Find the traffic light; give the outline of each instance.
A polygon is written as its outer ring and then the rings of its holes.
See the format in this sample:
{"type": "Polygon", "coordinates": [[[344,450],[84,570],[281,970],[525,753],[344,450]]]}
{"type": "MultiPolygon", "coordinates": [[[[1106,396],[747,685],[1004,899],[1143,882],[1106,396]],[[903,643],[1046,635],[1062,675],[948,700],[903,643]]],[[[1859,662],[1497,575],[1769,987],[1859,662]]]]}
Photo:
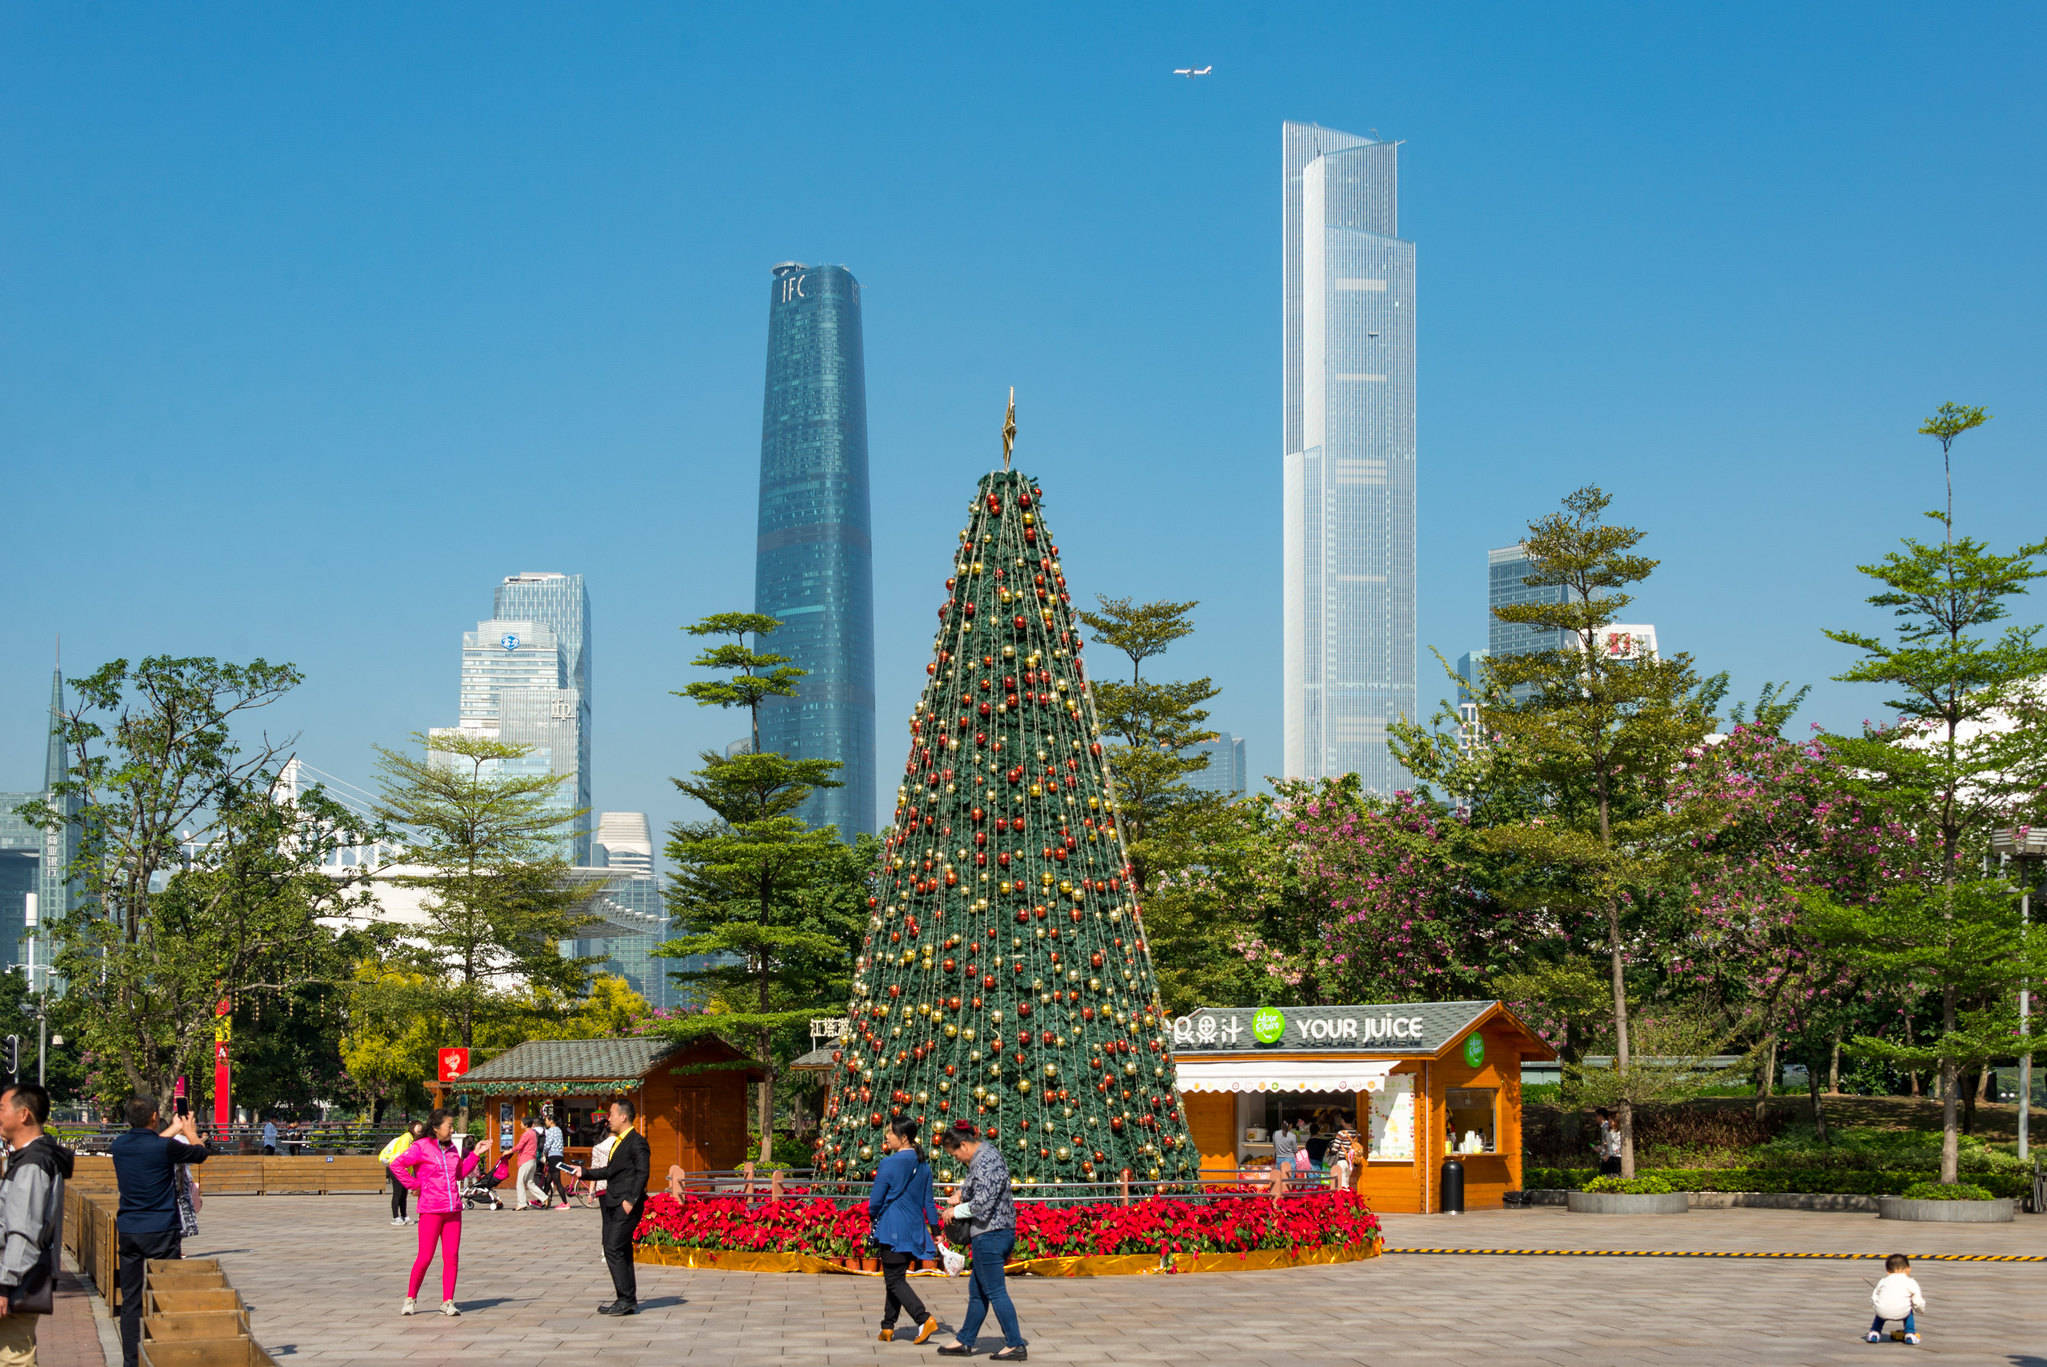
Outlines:
{"type": "Polygon", "coordinates": [[[18,1035],[11,1034],[6,1037],[6,1070],[11,1077],[19,1078],[21,1041],[18,1035]]]}

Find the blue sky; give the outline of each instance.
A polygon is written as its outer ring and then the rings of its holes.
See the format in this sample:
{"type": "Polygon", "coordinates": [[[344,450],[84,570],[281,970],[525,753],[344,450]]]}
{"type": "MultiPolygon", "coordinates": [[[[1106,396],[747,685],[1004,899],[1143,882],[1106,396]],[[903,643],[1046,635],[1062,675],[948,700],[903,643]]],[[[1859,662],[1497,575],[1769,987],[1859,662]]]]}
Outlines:
{"type": "Polygon", "coordinates": [[[1005,387],[1019,389],[1019,465],[1038,475],[1077,592],[1199,598],[1199,632],[1164,664],[1220,683],[1215,724],[1245,736],[1254,772],[1280,758],[1280,120],[1403,137],[1402,234],[1418,242],[1421,641],[1452,656],[1484,640],[1484,556],[1582,482],[1602,483],[1663,562],[1636,614],[1749,696],[1766,677],[1816,684],[1805,719],[1843,727],[1878,712],[1876,692],[1825,682],[1848,662],[1819,628],[1872,621],[1853,564],[1876,557],[1939,499],[1938,449],[1913,429],[1943,399],[1988,404],[1998,418],[1959,449],[1957,511],[1965,530],[2001,545],[2041,535],[2047,263],[2043,22],[2033,5],[1399,6],[613,7],[493,6],[7,6],[0,21],[0,425],[10,609],[0,619],[0,788],[36,780],[53,637],[71,669],[155,651],[296,660],[310,680],[273,718],[322,769],[367,781],[373,744],[454,720],[460,633],[488,612],[496,579],[528,568],[583,571],[594,595],[597,804],[682,816],[667,780],[740,727],[667,695],[690,677],[683,622],[748,604],[769,265],[783,259],[846,262],[865,284],[883,775],[898,760],[953,539],[975,480],[994,458],[1005,387]]]}

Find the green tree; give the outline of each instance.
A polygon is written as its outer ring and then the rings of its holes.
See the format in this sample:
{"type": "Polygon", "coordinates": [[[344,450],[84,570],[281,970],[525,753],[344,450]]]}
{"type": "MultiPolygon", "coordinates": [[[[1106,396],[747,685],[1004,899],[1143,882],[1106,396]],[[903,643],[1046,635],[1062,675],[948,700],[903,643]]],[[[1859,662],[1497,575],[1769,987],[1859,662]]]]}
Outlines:
{"type": "Polygon", "coordinates": [[[462,1047],[473,1047],[482,1017],[500,1006],[515,984],[579,997],[588,976],[589,960],[565,956],[559,947],[592,919],[579,909],[593,889],[574,884],[560,850],[570,824],[586,814],[554,805],[564,775],[509,772],[505,765],[525,757],[531,748],[461,731],[421,736],[421,756],[379,748],[380,797],[375,814],[401,835],[400,865],[387,876],[398,886],[421,890],[423,921],[406,927],[393,962],[424,980],[462,1047]]]}
{"type": "MultiPolygon", "coordinates": [[[[2011,889],[2000,880],[1971,879],[1970,868],[1985,855],[1993,826],[2037,820],[2047,772],[2047,654],[2038,626],[2000,625],[2033,582],[2047,574],[2036,560],[2047,553],[2047,540],[2030,542],[2005,555],[1970,537],[1956,537],[1953,518],[1951,448],[1957,436],[1990,420],[1982,408],[1946,404],[1919,429],[1941,442],[1948,507],[1926,514],[1943,529],[1939,545],[1910,538],[1877,563],[1857,567],[1880,586],[1867,600],[1895,619],[1889,637],[1861,630],[1829,630],[1828,637],[1857,651],[1861,658],[1837,679],[1883,686],[1897,721],[1832,740],[1871,797],[1920,827],[1922,860],[1913,886],[1901,887],[1875,908],[1817,904],[1819,928],[1882,973],[1913,970],[1919,981],[1939,982],[1940,1034],[1910,1046],[1861,1037],[1856,1048],[1906,1065],[1937,1065],[1943,1112],[1942,1181],[1954,1182],[1958,1168],[1957,1084],[1962,1067],[1985,1058],[2001,1027],[2002,1002],[2017,994],[2031,957],[2018,951],[2011,889]]],[[[2008,1056],[2012,1041],[1993,1051],[2008,1056]]]]}
{"type": "Polygon", "coordinates": [[[833,826],[812,829],[795,813],[817,788],[838,786],[839,761],[793,758],[760,750],[760,709],[769,698],[794,696],[803,671],[757,646],[781,624],[761,614],[719,613],[686,628],[692,635],[731,638],[703,650],[693,663],[725,676],[691,683],[677,693],[702,705],[747,710],[754,747],[736,757],[705,750],[700,768],[675,786],[710,810],[713,819],[673,825],[666,850],[672,869],[668,900],[680,933],[655,952],[663,957],[704,957],[704,965],[671,973],[706,997],[711,1010],[669,1022],[666,1031],[679,1041],[713,1035],[729,1038],[766,1071],[756,1093],[760,1162],[772,1162],[777,1073],[790,1035],[814,1016],[838,1011],[846,998],[852,948],[865,912],[853,899],[877,857],[871,839],[848,847],[833,826]]]}
{"type": "Polygon", "coordinates": [[[344,919],[366,896],[362,875],[331,875],[321,867],[338,844],[354,842],[360,822],[316,789],[287,800],[275,783],[290,755],[291,738],[242,741],[249,719],[294,689],[302,677],[293,666],[158,656],[111,662],[73,685],[73,709],[57,723],[71,762],[54,804],[28,804],[21,813],[48,828],[75,821],[80,855],[71,872],[82,893],[78,907],[55,921],[56,969],[80,1007],[77,1042],[91,1061],[93,1099],[112,1104],[134,1090],[167,1097],[177,1075],[209,1075],[215,1003],[226,997],[240,1010],[287,1000],[305,985],[344,977],[359,937],[329,930],[330,919],[344,919]]]}
{"type": "Polygon", "coordinates": [[[1216,739],[1217,733],[1205,727],[1209,712],[1202,706],[1220,693],[1208,676],[1189,681],[1148,681],[1143,676],[1144,665],[1195,630],[1190,615],[1198,602],[1160,600],[1134,604],[1131,599],[1097,596],[1102,610],[1074,614],[1099,642],[1129,660],[1130,680],[1096,676],[1090,684],[1100,731],[1117,739],[1107,755],[1114,789],[1131,856],[1132,875],[1141,896],[1148,890],[1155,852],[1150,842],[1168,834],[1159,827],[1176,816],[1191,816],[1186,808],[1218,804],[1219,797],[1186,788],[1185,778],[1208,767],[1208,756],[1189,752],[1192,746],[1216,739]]]}
{"type": "Polygon", "coordinates": [[[1508,605],[1495,610],[1503,621],[1562,634],[1563,647],[1487,660],[1477,704],[1485,745],[1467,753],[1458,735],[1398,727],[1395,754],[1418,778],[1442,781],[1454,792],[1478,786],[1491,800],[1474,838],[1478,847],[1519,866],[1519,883],[1502,895],[1557,919],[1566,946],[1600,945],[1611,1004],[1604,1037],[1611,1045],[1624,1175],[1634,1172],[1631,1088],[1648,1100],[1664,1081],[1637,1067],[1630,1029],[1630,954],[1656,953],[1649,914],[1663,890],[1669,857],[1697,827],[1699,814],[1668,801],[1681,760],[1713,729],[1712,695],[1686,653],[1660,658],[1624,648],[1607,631],[1633,599],[1627,589],[1647,579],[1659,562],[1635,553],[1644,533],[1603,520],[1611,497],[1589,485],[1565,497],[1562,509],[1531,523],[1526,540],[1531,586],[1563,590],[1562,601],[1508,605]]]}

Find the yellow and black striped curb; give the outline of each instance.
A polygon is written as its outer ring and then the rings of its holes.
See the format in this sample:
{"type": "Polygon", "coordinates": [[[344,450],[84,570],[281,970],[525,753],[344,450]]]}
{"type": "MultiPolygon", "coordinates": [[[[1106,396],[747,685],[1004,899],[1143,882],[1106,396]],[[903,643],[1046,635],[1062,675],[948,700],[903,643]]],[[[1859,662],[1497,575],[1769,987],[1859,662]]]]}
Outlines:
{"type": "MultiPolygon", "coordinates": [[[[1680,1258],[1852,1260],[1882,1261],[1890,1254],[1862,1252],[1810,1252],[1699,1250],[1636,1250],[1571,1248],[1561,1249],[1509,1248],[1385,1247],[1384,1254],[1468,1256],[1680,1258]]],[[[2047,1255],[2000,1254],[1913,1253],[1905,1256],[1915,1262],[2047,1263],[2047,1255]]]]}

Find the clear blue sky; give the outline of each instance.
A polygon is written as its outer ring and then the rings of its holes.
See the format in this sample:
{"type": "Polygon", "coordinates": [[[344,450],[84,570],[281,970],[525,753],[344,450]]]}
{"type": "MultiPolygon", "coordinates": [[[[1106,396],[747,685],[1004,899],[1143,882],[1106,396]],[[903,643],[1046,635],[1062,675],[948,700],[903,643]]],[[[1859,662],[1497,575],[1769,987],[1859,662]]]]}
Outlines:
{"type": "Polygon", "coordinates": [[[1199,598],[1199,633],[1164,662],[1222,685],[1214,716],[1265,774],[1280,759],[1280,120],[1292,117],[1404,139],[1403,232],[1419,244],[1422,642],[1452,656],[1484,640],[1484,555],[1581,482],[1602,483],[1664,561],[1638,612],[1748,697],[1765,677],[1818,684],[1806,718],[1846,726],[1879,710],[1874,693],[1824,682],[1847,663],[1820,626],[1870,621],[1853,567],[1912,531],[1940,495],[1937,448],[1912,430],[1943,399],[1989,404],[1998,419],[1961,448],[1956,508],[1965,529],[2002,545],[2043,531],[2047,183],[2042,13],[2036,5],[1186,6],[959,7],[165,6],[10,5],[0,18],[0,425],[9,603],[0,625],[0,788],[36,781],[52,638],[72,669],[153,651],[294,660],[311,679],[275,719],[321,768],[366,781],[373,744],[454,720],[459,643],[508,571],[583,571],[594,596],[597,804],[681,815],[666,779],[740,728],[666,694],[690,678],[682,622],[749,602],[769,265],[784,258],[848,263],[865,284],[883,775],[898,763],[953,539],[975,480],[996,455],[1004,387],[1019,389],[1019,464],[1038,475],[1077,592],[1199,598]]]}

